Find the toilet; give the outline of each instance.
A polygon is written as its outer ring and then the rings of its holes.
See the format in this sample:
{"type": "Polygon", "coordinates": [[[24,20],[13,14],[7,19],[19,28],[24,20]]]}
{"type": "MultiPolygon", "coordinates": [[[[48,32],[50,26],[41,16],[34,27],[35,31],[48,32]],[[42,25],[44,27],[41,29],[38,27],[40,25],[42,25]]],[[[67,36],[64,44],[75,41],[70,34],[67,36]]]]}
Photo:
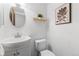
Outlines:
{"type": "Polygon", "coordinates": [[[39,53],[40,56],[55,56],[55,54],[49,50],[48,51],[48,47],[46,39],[42,39],[38,40],[35,40],[35,45],[36,49],[39,53]]]}

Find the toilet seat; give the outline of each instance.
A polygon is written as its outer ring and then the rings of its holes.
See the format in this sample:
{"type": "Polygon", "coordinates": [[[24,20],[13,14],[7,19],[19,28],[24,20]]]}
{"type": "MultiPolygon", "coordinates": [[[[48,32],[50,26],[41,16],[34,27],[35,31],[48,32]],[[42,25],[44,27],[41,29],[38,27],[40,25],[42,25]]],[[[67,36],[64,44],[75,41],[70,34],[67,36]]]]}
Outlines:
{"type": "Polygon", "coordinates": [[[56,55],[52,52],[48,50],[45,50],[40,52],[41,56],[54,56],[56,55]]]}

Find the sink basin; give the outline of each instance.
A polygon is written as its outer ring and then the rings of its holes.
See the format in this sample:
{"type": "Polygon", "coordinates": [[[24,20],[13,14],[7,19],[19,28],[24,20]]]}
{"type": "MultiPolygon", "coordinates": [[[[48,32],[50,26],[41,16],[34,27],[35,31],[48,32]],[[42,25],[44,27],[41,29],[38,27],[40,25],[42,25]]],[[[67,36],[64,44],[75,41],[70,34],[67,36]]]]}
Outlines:
{"type": "Polygon", "coordinates": [[[1,43],[2,45],[6,51],[11,50],[13,50],[14,48],[14,50],[20,47],[25,45],[26,47],[27,42],[29,42],[31,38],[28,36],[21,36],[23,37],[18,38],[20,37],[17,38],[13,37],[4,39],[0,41],[0,45],[1,43]]]}
{"type": "Polygon", "coordinates": [[[3,38],[0,42],[2,44],[14,43],[18,43],[26,41],[30,39],[32,39],[28,36],[21,36],[23,37],[18,38],[20,37],[17,38],[13,37],[4,39],[3,38]]]}

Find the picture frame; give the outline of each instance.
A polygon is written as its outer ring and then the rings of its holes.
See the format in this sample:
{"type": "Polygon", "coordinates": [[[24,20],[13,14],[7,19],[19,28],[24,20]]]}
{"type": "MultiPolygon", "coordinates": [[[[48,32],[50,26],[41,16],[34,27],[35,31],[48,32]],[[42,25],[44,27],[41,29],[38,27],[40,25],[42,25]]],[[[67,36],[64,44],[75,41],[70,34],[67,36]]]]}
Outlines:
{"type": "Polygon", "coordinates": [[[56,21],[55,19],[56,23],[55,21],[56,25],[64,24],[71,23],[71,3],[66,3],[60,6],[61,7],[56,8],[55,12],[56,14],[56,21]]]}

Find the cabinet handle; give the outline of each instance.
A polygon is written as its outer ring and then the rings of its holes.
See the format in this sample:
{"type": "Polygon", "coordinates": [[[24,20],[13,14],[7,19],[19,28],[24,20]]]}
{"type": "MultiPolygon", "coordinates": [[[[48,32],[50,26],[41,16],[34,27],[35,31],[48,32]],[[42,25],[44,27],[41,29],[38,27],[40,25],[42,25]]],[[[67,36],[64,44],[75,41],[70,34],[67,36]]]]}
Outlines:
{"type": "Polygon", "coordinates": [[[17,56],[21,54],[18,52],[15,52],[13,55],[13,56],[17,56]]]}
{"type": "Polygon", "coordinates": [[[14,53],[13,56],[16,56],[16,53],[14,53]]]}
{"type": "Polygon", "coordinates": [[[20,55],[19,51],[18,53],[17,51],[17,55],[20,55]]]}

